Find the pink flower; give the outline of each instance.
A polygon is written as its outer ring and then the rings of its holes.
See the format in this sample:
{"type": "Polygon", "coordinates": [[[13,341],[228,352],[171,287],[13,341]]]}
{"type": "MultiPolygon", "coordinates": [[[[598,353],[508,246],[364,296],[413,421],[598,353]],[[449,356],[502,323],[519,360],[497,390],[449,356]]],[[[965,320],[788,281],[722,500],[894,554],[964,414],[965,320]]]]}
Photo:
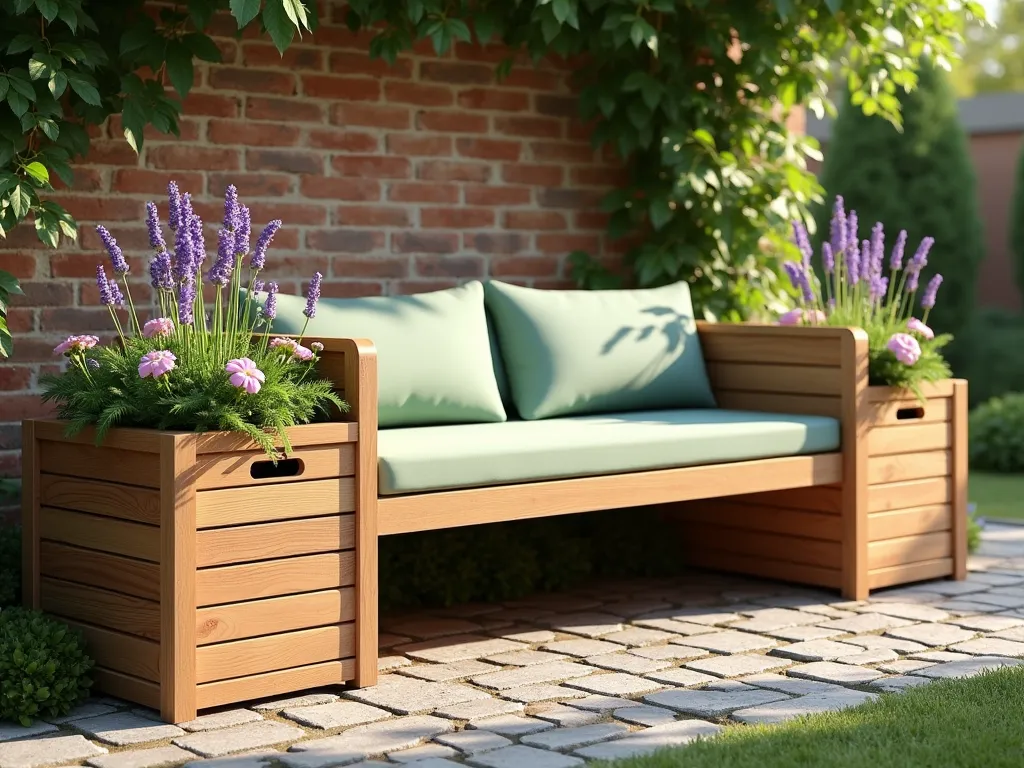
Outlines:
{"type": "Polygon", "coordinates": [[[317,341],[311,343],[310,346],[311,350],[315,353],[321,352],[324,348],[323,343],[317,341]]]}
{"type": "Polygon", "coordinates": [[[269,347],[274,348],[284,346],[292,348],[297,344],[293,339],[291,339],[280,337],[274,337],[269,343],[269,347]]]}
{"type": "Polygon", "coordinates": [[[910,318],[907,323],[908,330],[921,336],[927,340],[932,340],[935,336],[934,331],[924,323],[916,318],[910,318]]]}
{"type": "Polygon", "coordinates": [[[152,338],[158,336],[169,336],[173,334],[174,330],[174,326],[173,321],[169,318],[162,317],[147,321],[143,327],[142,333],[145,338],[152,338]]]}
{"type": "Polygon", "coordinates": [[[247,393],[252,394],[259,392],[261,385],[265,380],[265,374],[259,370],[255,362],[248,358],[239,358],[228,361],[224,370],[230,374],[230,382],[233,386],[244,389],[247,393]]]}
{"type": "Polygon", "coordinates": [[[176,356],[171,352],[167,350],[156,350],[147,353],[142,357],[138,369],[139,375],[142,379],[150,376],[155,379],[164,375],[176,367],[176,356]]]}
{"type": "Polygon", "coordinates": [[[285,348],[290,351],[293,358],[303,361],[309,361],[314,357],[313,352],[309,349],[300,345],[293,339],[289,339],[280,337],[276,337],[269,342],[270,348],[285,348]]]}
{"type": "Polygon", "coordinates": [[[905,333],[895,333],[889,340],[887,344],[887,349],[893,352],[898,361],[906,365],[911,366],[915,364],[919,359],[921,355],[921,349],[918,341],[912,335],[905,333]]]}
{"type": "Polygon", "coordinates": [[[85,350],[96,346],[99,342],[98,337],[91,335],[72,335],[58,345],[54,348],[54,354],[59,355],[64,355],[70,353],[79,353],[85,350]]]}
{"type": "Polygon", "coordinates": [[[801,324],[804,318],[804,309],[797,308],[787,312],[780,317],[778,323],[783,326],[792,326],[801,324]]]}
{"type": "Polygon", "coordinates": [[[820,310],[813,310],[806,313],[806,318],[810,323],[815,325],[820,324],[824,324],[826,320],[826,314],[820,310]]]}

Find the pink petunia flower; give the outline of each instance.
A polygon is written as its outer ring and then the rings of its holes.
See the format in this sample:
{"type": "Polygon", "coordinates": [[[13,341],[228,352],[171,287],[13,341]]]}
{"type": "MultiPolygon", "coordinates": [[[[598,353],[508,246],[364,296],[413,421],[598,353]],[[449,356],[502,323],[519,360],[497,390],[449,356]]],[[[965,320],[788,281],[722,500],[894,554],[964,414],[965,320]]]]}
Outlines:
{"type": "Polygon", "coordinates": [[[93,335],[72,335],[58,345],[54,349],[54,354],[59,355],[64,355],[70,353],[79,353],[96,346],[99,342],[99,338],[93,335]]]}
{"type": "Polygon", "coordinates": [[[244,389],[248,394],[256,394],[265,380],[265,374],[259,370],[255,362],[248,358],[238,358],[228,362],[225,367],[225,371],[231,375],[229,380],[233,386],[244,389]]]}
{"type": "Polygon", "coordinates": [[[889,340],[886,347],[894,354],[898,361],[906,365],[911,366],[915,364],[920,358],[921,354],[921,349],[918,341],[912,335],[905,333],[895,333],[889,340]]]}
{"type": "Polygon", "coordinates": [[[798,325],[804,320],[804,313],[803,309],[798,308],[791,310],[780,316],[778,323],[783,326],[793,326],[798,325]]]}
{"type": "Polygon", "coordinates": [[[824,324],[826,320],[826,314],[820,310],[812,310],[805,314],[807,321],[813,325],[824,324]]]}
{"type": "Polygon", "coordinates": [[[176,356],[171,352],[167,350],[157,350],[146,353],[141,359],[138,368],[139,376],[142,378],[151,377],[156,379],[166,374],[176,367],[176,356]]]}
{"type": "Polygon", "coordinates": [[[174,330],[174,326],[173,321],[169,318],[162,317],[147,321],[144,325],[142,331],[143,336],[147,338],[152,338],[158,336],[169,336],[173,334],[174,330]]]}
{"type": "Polygon", "coordinates": [[[283,348],[289,350],[293,358],[303,361],[309,361],[314,357],[313,352],[309,349],[299,344],[296,340],[279,337],[276,337],[269,342],[270,348],[283,348]]]}
{"type": "Polygon", "coordinates": [[[932,340],[935,336],[934,332],[930,327],[920,320],[912,317],[908,320],[907,325],[908,330],[919,335],[927,340],[932,340]]]}

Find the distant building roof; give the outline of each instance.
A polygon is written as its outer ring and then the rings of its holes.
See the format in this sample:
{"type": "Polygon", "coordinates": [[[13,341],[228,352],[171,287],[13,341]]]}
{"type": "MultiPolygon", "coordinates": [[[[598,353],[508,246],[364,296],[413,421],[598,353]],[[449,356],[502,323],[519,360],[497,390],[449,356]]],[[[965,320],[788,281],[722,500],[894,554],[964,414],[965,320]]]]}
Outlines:
{"type": "MultiPolygon", "coordinates": [[[[1024,131],[1024,92],[986,94],[959,100],[958,105],[961,121],[968,132],[972,134],[987,133],[998,133],[1024,131]]],[[[823,142],[829,139],[832,121],[829,117],[819,119],[808,112],[806,124],[806,134],[814,137],[823,142]]]]}

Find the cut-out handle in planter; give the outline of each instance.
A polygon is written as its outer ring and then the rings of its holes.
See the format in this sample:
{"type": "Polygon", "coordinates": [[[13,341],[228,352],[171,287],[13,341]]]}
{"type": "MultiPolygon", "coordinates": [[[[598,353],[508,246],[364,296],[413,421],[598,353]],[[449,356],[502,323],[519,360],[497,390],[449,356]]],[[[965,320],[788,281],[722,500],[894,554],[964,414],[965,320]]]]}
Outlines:
{"type": "Polygon", "coordinates": [[[296,477],[301,475],[304,469],[304,463],[299,459],[281,459],[275,464],[269,460],[253,462],[250,467],[250,476],[254,479],[266,479],[296,477]]]}
{"type": "Polygon", "coordinates": [[[919,420],[924,418],[925,413],[924,408],[920,406],[914,407],[898,408],[896,415],[897,420],[919,420]]]}

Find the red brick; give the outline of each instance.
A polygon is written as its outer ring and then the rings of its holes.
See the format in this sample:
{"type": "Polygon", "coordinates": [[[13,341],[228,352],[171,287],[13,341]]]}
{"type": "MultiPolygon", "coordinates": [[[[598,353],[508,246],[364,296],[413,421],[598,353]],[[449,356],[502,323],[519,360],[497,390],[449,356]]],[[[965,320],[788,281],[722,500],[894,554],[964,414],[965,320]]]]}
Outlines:
{"type": "MultiPolygon", "coordinates": [[[[10,273],[15,277],[21,279],[31,278],[35,276],[37,271],[37,263],[38,257],[36,253],[28,252],[0,251],[0,268],[10,273]]],[[[45,257],[42,260],[45,265],[45,257]]]]}
{"type": "MultiPolygon", "coordinates": [[[[327,220],[327,210],[323,205],[313,203],[276,202],[253,202],[249,204],[254,230],[257,222],[268,222],[275,219],[281,219],[284,224],[283,229],[305,224],[325,224],[327,220]]],[[[279,245],[275,235],[274,245],[279,245]]],[[[210,244],[210,237],[206,239],[210,244]]]]}
{"type": "Polygon", "coordinates": [[[464,185],[464,202],[468,205],[498,206],[511,205],[523,205],[531,203],[532,189],[520,186],[500,186],[464,185]]]}
{"type": "Polygon", "coordinates": [[[238,151],[234,149],[207,147],[191,145],[168,144],[157,147],[146,148],[147,162],[153,168],[176,170],[237,170],[240,166],[240,156],[238,151]]]}
{"type": "Polygon", "coordinates": [[[413,134],[389,134],[386,138],[387,151],[392,154],[403,155],[434,156],[452,156],[452,137],[444,136],[413,134]]]}
{"type": "MultiPolygon", "coordinates": [[[[126,253],[132,251],[142,251],[150,248],[147,230],[140,219],[138,228],[129,228],[119,225],[114,233],[118,243],[126,253]]],[[[101,258],[106,258],[102,243],[94,228],[88,226],[84,227],[80,226],[78,233],[79,244],[82,249],[89,252],[97,261],[101,258]]],[[[135,264],[141,264],[140,260],[129,258],[129,264],[135,269],[135,264]]],[[[95,273],[95,263],[92,272],[81,275],[69,275],[72,276],[93,277],[95,273]]],[[[166,213],[166,202],[163,209],[166,213]]]]}
{"type": "Polygon", "coordinates": [[[350,103],[345,104],[336,104],[332,106],[330,119],[332,123],[342,126],[348,126],[375,127],[387,129],[408,129],[412,123],[412,112],[407,108],[403,107],[350,103]]]}
{"type": "Polygon", "coordinates": [[[539,205],[546,208],[585,208],[598,206],[603,195],[602,191],[591,189],[585,190],[566,188],[547,188],[538,191],[537,196],[539,205]]]}
{"type": "Polygon", "coordinates": [[[403,278],[409,276],[410,262],[408,257],[375,256],[375,257],[354,258],[348,257],[332,257],[332,274],[339,278],[403,278]]]}
{"type": "Polygon", "coordinates": [[[564,82],[564,76],[558,73],[541,71],[528,65],[526,66],[514,67],[507,77],[502,82],[507,87],[519,87],[537,90],[553,91],[561,88],[564,82]]]}
{"type": "Polygon", "coordinates": [[[491,175],[491,166],[484,164],[432,160],[430,161],[421,161],[417,166],[417,178],[432,181],[461,181],[484,182],[488,181],[491,175]]]}
{"type": "MultiPolygon", "coordinates": [[[[99,293],[98,288],[94,281],[86,281],[79,284],[79,305],[92,308],[100,307],[99,293]]],[[[133,300],[137,307],[150,302],[152,297],[152,287],[146,283],[130,282],[130,288],[133,300]]]]}
{"type": "Polygon", "coordinates": [[[259,173],[240,173],[235,172],[211,174],[209,178],[208,194],[215,195],[222,195],[228,184],[233,184],[237,187],[239,195],[244,199],[250,197],[281,197],[291,194],[297,186],[295,176],[291,174],[259,173]]]}
{"type": "Polygon", "coordinates": [[[20,283],[24,296],[11,296],[11,302],[12,306],[42,307],[47,306],[67,306],[72,304],[74,293],[70,283],[51,281],[24,281],[20,283]]]}
{"type": "Polygon", "coordinates": [[[455,279],[413,280],[396,281],[392,283],[393,291],[394,295],[408,295],[432,292],[442,290],[453,288],[459,285],[459,281],[455,279]]]}
{"type": "Polygon", "coordinates": [[[514,161],[520,158],[522,147],[521,142],[490,139],[468,138],[457,138],[456,143],[457,150],[460,156],[484,159],[514,161]]]}
{"type": "Polygon", "coordinates": [[[577,119],[572,119],[567,122],[566,138],[582,142],[591,143],[592,136],[596,126],[596,121],[584,123],[577,119]]]}
{"type": "Polygon", "coordinates": [[[486,133],[488,129],[488,118],[482,115],[465,113],[460,111],[424,111],[417,114],[416,122],[419,129],[426,130],[459,133],[486,133]]]}
{"type": "Polygon", "coordinates": [[[364,201],[373,201],[380,200],[381,194],[381,187],[380,182],[374,179],[357,179],[315,176],[302,176],[300,184],[300,191],[305,196],[315,198],[327,198],[337,200],[364,201]]]}
{"type": "Polygon", "coordinates": [[[299,69],[308,70],[322,70],[324,66],[324,51],[320,48],[291,45],[282,55],[272,43],[245,42],[242,46],[242,59],[245,66],[283,68],[291,70],[299,69]]]}
{"type": "Polygon", "coordinates": [[[348,101],[376,101],[380,99],[381,90],[380,81],[361,77],[338,77],[330,75],[303,75],[302,79],[303,91],[305,95],[316,98],[338,99],[348,101]]]}
{"type": "Polygon", "coordinates": [[[579,114],[579,107],[576,97],[544,94],[536,94],[535,99],[536,110],[538,114],[559,117],[576,118],[579,114]]]}
{"type": "Polygon", "coordinates": [[[625,183],[628,179],[628,173],[626,169],[606,166],[596,166],[592,167],[576,167],[571,169],[570,175],[571,183],[586,186],[598,186],[608,188],[616,187],[625,183]]]}
{"type": "Polygon", "coordinates": [[[579,211],[574,214],[573,219],[574,227],[578,229],[599,230],[603,230],[608,226],[609,214],[599,211],[579,211]]]}
{"type": "Polygon", "coordinates": [[[490,274],[496,278],[515,277],[536,277],[540,276],[553,277],[559,274],[559,259],[547,256],[502,256],[491,260],[490,265],[490,274]]]}
{"type": "Polygon", "coordinates": [[[221,53],[221,64],[234,64],[238,63],[238,55],[240,48],[239,44],[233,40],[229,40],[221,38],[214,41],[216,45],[221,53]]]}
{"type": "Polygon", "coordinates": [[[305,100],[256,97],[248,97],[246,104],[245,119],[256,120],[267,120],[287,122],[324,123],[324,110],[322,105],[305,100]]]}
{"type": "MultiPolygon", "coordinates": [[[[184,118],[179,120],[178,125],[180,135],[176,136],[172,133],[165,133],[150,124],[144,128],[144,141],[196,141],[199,137],[199,123],[193,119],[184,118]]],[[[116,135],[123,135],[123,129],[118,116],[112,116],[111,121],[111,131],[116,135]]]]}
{"type": "Polygon", "coordinates": [[[519,232],[488,232],[486,233],[464,233],[463,238],[464,246],[485,254],[515,254],[530,249],[530,236],[519,232]]]}
{"type": "Polygon", "coordinates": [[[345,226],[410,226],[409,209],[401,207],[373,206],[340,206],[335,209],[334,223],[345,226]]]}
{"type": "Polygon", "coordinates": [[[442,184],[413,182],[389,184],[387,199],[398,202],[408,202],[457,203],[459,199],[459,188],[452,184],[442,184]]]}
{"type": "Polygon", "coordinates": [[[9,425],[0,426],[0,450],[17,450],[21,448],[21,424],[9,425]]]}
{"type": "Polygon", "coordinates": [[[455,62],[423,61],[420,65],[420,74],[422,79],[429,82],[438,82],[458,84],[490,84],[494,79],[494,68],[486,65],[455,62]]]}
{"type": "MultiPolygon", "coordinates": [[[[0,421],[20,421],[24,419],[39,418],[46,418],[54,415],[54,406],[49,403],[44,403],[38,395],[26,394],[24,395],[6,395],[0,399],[0,421]]],[[[4,471],[11,470],[17,471],[17,455],[14,455],[6,460],[4,471]]]]}
{"type": "MultiPolygon", "coordinates": [[[[298,282],[283,279],[280,283],[280,290],[287,294],[299,294],[302,280],[307,279],[316,272],[327,273],[329,266],[329,257],[325,255],[310,256],[309,254],[300,256],[284,256],[276,255],[272,257],[272,262],[268,258],[268,277],[288,277],[297,278],[298,282]]],[[[273,244],[277,244],[276,236],[273,244]]]]}
{"type": "Polygon", "coordinates": [[[529,137],[562,139],[564,121],[551,118],[524,116],[509,117],[497,115],[494,119],[495,132],[499,134],[529,137]]]}
{"type": "Polygon", "coordinates": [[[385,100],[390,103],[402,103],[423,106],[448,106],[454,103],[454,96],[450,87],[392,81],[385,83],[384,90],[385,100]]]}
{"type": "Polygon", "coordinates": [[[308,135],[308,146],[315,148],[331,149],[348,152],[371,153],[379,150],[379,140],[377,136],[369,133],[350,131],[338,128],[312,129],[308,135]]]}
{"type": "MultiPolygon", "coordinates": [[[[468,43],[458,42],[455,47],[455,59],[462,61],[473,61],[488,62],[494,64],[501,62],[514,53],[510,49],[500,44],[492,42],[486,45],[481,45],[477,42],[468,43]]],[[[525,56],[519,55],[518,58],[523,61],[528,61],[525,56]]]]}
{"type": "Polygon", "coordinates": [[[144,213],[144,201],[118,196],[101,196],[97,195],[83,196],[51,195],[50,200],[66,208],[78,221],[95,222],[142,220],[144,213]]]}
{"type": "Polygon", "coordinates": [[[98,169],[78,167],[73,168],[73,177],[71,186],[66,185],[55,175],[51,176],[51,182],[56,190],[64,191],[87,192],[93,192],[100,191],[103,187],[103,178],[98,169]]]}
{"type": "Polygon", "coordinates": [[[32,332],[36,329],[35,322],[35,310],[21,307],[13,307],[8,310],[6,319],[9,331],[15,336],[32,332]]]}
{"type": "Polygon", "coordinates": [[[400,253],[431,253],[444,254],[457,252],[459,245],[458,235],[454,233],[431,233],[415,231],[399,232],[392,235],[392,251],[400,253]]]}
{"type": "Polygon", "coordinates": [[[91,165],[113,165],[136,166],[139,162],[138,156],[124,138],[119,138],[112,140],[93,140],[90,145],[87,162],[91,165]]]}
{"type": "Polygon", "coordinates": [[[600,247],[600,239],[597,235],[575,234],[538,234],[536,238],[536,250],[544,254],[565,254],[577,250],[587,251],[592,253],[598,251],[600,247]]]}
{"type": "Polygon", "coordinates": [[[313,230],[306,233],[306,246],[312,250],[332,252],[351,253],[365,253],[383,248],[385,243],[385,234],[377,231],[333,228],[325,230],[313,230]]]}
{"type": "Polygon", "coordinates": [[[212,143],[254,146],[292,146],[298,143],[300,133],[298,128],[292,126],[269,123],[257,123],[241,120],[235,121],[212,119],[208,125],[208,138],[212,143]]]}
{"type": "Polygon", "coordinates": [[[412,168],[411,162],[406,157],[398,157],[374,155],[341,155],[333,157],[332,166],[335,171],[344,176],[364,178],[407,178],[411,176],[412,168]]]}
{"type": "Polygon", "coordinates": [[[489,88],[475,88],[461,91],[457,95],[457,102],[459,106],[468,109],[475,109],[505,111],[525,111],[529,109],[529,98],[527,93],[523,92],[489,88]]]}
{"type": "Polygon", "coordinates": [[[409,79],[412,75],[413,63],[411,59],[406,57],[397,58],[393,66],[381,58],[371,59],[366,52],[354,52],[335,51],[330,54],[329,70],[334,73],[343,75],[358,74],[369,75],[379,78],[409,79]]]}
{"type": "MultiPolygon", "coordinates": [[[[166,172],[141,169],[119,169],[114,172],[111,185],[114,194],[131,194],[166,195],[168,182],[171,180],[166,172]]],[[[178,173],[173,177],[181,189],[188,190],[200,190],[203,186],[203,176],[199,173],[178,173]]]]}
{"type": "Polygon", "coordinates": [[[210,70],[208,77],[210,86],[215,89],[222,90],[237,90],[255,93],[272,93],[282,95],[291,95],[296,92],[294,75],[290,73],[254,69],[230,67],[215,67],[210,70]]]}
{"type": "Polygon", "coordinates": [[[40,325],[43,331],[73,332],[77,333],[101,331],[108,332],[114,331],[114,326],[108,310],[104,307],[65,307],[63,308],[50,308],[41,310],[40,325]]]}
{"type": "Polygon", "coordinates": [[[414,261],[417,276],[430,278],[439,277],[465,278],[470,277],[483,277],[485,273],[485,262],[482,257],[472,256],[417,256],[414,261]]]}
{"type": "Polygon", "coordinates": [[[505,226],[510,229],[545,230],[566,229],[567,223],[564,214],[551,211],[507,211],[505,215],[505,226]]]}
{"type": "Polygon", "coordinates": [[[323,172],[323,156],[317,153],[289,150],[246,150],[246,169],[252,171],[264,170],[306,174],[317,174],[323,172]]]}
{"type": "MultiPolygon", "coordinates": [[[[53,349],[60,339],[56,334],[46,339],[19,337],[15,342],[13,355],[10,362],[15,363],[46,362],[51,363],[55,360],[53,349]]],[[[6,398],[0,398],[0,421],[4,421],[3,412],[3,403],[6,398]]]]}
{"type": "Polygon", "coordinates": [[[382,295],[384,292],[382,283],[378,282],[345,280],[344,282],[332,282],[324,281],[321,296],[329,298],[353,298],[382,295]]]}
{"type": "Polygon", "coordinates": [[[571,162],[594,162],[594,150],[586,144],[545,142],[533,142],[530,147],[534,159],[542,161],[571,162]]]}
{"type": "Polygon", "coordinates": [[[564,167],[556,165],[533,165],[521,164],[502,165],[502,179],[507,182],[554,187],[563,183],[564,175],[564,167]]]}
{"type": "Polygon", "coordinates": [[[495,213],[492,209],[484,208],[420,208],[420,222],[422,227],[429,228],[471,228],[490,227],[494,225],[495,213]]]}

